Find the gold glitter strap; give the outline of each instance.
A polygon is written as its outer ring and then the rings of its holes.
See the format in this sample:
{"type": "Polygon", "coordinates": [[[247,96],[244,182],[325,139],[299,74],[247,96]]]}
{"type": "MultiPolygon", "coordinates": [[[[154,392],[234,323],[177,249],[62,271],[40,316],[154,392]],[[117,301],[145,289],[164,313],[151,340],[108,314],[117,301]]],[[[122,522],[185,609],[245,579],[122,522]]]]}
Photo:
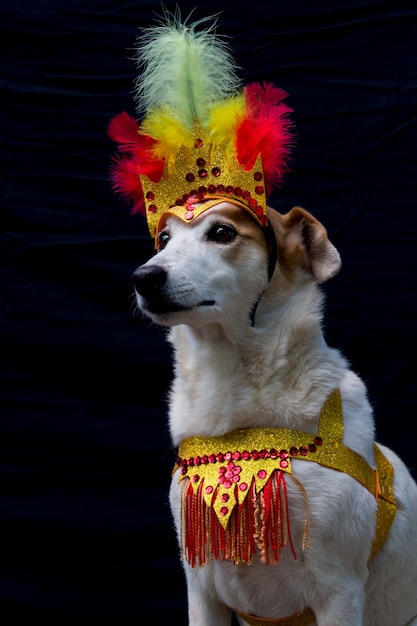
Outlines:
{"type": "Polygon", "coordinates": [[[302,612],[296,613],[284,618],[262,618],[258,617],[238,611],[234,611],[240,616],[251,626],[311,626],[316,623],[316,618],[313,612],[310,608],[306,608],[302,612]]]}
{"type": "Polygon", "coordinates": [[[336,389],[327,399],[322,409],[318,432],[318,434],[323,440],[323,446],[317,449],[317,454],[307,460],[313,460],[324,466],[341,471],[350,475],[363,485],[371,493],[375,494],[375,472],[363,457],[343,444],[343,436],[344,430],[342,404],[340,390],[336,389]]]}
{"type": "Polygon", "coordinates": [[[396,514],[396,505],[393,488],[394,470],[392,466],[383,454],[379,447],[375,443],[374,448],[375,462],[377,468],[375,474],[376,483],[377,509],[377,516],[376,535],[373,544],[369,561],[373,558],[383,544],[390,530],[396,514]]]}

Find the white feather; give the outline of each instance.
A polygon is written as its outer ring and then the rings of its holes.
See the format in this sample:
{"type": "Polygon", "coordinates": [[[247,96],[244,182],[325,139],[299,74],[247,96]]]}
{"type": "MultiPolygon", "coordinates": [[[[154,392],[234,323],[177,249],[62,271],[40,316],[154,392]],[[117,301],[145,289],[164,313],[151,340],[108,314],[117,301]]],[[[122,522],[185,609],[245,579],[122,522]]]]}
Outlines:
{"type": "Polygon", "coordinates": [[[216,16],[207,17],[193,23],[187,23],[189,18],[182,22],[178,10],[174,15],[165,11],[165,20],[157,26],[144,29],[137,43],[137,63],[142,72],[135,84],[135,97],[138,115],[142,116],[160,106],[167,106],[175,117],[188,128],[192,127],[196,117],[204,127],[208,120],[210,104],[229,97],[242,85],[236,73],[237,66],[229,50],[228,44],[215,33],[216,16]],[[207,21],[213,21],[209,26],[201,30],[196,29],[207,21]]]}

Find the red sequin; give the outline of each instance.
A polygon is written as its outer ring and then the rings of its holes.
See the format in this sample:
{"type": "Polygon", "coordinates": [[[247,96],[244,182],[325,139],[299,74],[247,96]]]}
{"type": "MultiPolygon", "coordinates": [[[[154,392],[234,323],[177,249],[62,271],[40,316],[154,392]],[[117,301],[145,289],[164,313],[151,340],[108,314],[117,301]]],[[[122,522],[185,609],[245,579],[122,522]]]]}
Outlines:
{"type": "Polygon", "coordinates": [[[263,178],[262,172],[257,171],[257,172],[254,173],[254,180],[257,181],[261,181],[263,178]]]}

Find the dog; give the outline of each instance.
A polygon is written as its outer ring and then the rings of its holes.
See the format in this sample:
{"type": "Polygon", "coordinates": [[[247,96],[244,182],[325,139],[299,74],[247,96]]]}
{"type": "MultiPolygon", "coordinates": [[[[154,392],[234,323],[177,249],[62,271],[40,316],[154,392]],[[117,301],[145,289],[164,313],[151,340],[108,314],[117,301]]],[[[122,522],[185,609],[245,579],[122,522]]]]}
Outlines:
{"type": "Polygon", "coordinates": [[[174,376],[168,398],[170,434],[180,454],[173,472],[170,501],[187,582],[189,626],[230,626],[233,612],[241,625],[394,626],[417,625],[417,486],[405,464],[393,451],[375,441],[373,414],[364,384],[338,349],[327,346],[322,330],[324,297],[320,285],[337,274],[341,266],[340,255],[327,236],[326,228],[308,211],[296,206],[285,215],[267,207],[271,232],[261,227],[248,212],[225,199],[189,224],[168,212],[157,239],[157,253],[132,274],[137,307],[144,316],[166,329],[174,352],[174,376]],[[339,463],[332,449],[347,455],[339,463]],[[357,462],[362,469],[351,469],[357,462]]]}

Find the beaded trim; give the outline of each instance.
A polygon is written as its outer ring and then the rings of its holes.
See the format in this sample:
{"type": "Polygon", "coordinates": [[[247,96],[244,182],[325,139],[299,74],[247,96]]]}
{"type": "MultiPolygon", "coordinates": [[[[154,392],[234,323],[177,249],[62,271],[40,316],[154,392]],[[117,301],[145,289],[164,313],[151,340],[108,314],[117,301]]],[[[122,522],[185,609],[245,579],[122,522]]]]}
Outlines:
{"type": "Polygon", "coordinates": [[[177,466],[181,468],[181,474],[184,475],[188,473],[188,468],[217,462],[222,463],[229,461],[242,460],[247,461],[261,459],[279,459],[279,465],[281,469],[286,469],[289,465],[289,457],[295,458],[299,455],[304,458],[310,453],[316,453],[317,447],[323,445],[323,440],[320,436],[315,436],[313,442],[306,445],[302,445],[298,447],[292,445],[289,450],[283,449],[278,451],[276,448],[249,451],[245,450],[243,452],[237,451],[233,452],[229,451],[225,453],[220,452],[216,454],[197,456],[193,456],[186,458],[177,457],[176,462],[177,466]]]}

